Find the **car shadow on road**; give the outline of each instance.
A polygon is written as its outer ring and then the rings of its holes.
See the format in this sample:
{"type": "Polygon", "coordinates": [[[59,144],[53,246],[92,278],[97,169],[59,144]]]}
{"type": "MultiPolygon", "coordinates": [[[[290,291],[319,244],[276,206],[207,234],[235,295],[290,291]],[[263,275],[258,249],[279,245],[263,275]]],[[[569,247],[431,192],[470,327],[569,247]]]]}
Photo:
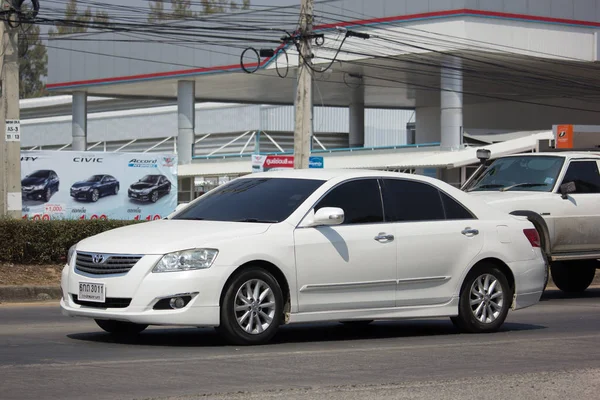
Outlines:
{"type": "MultiPolygon", "coordinates": [[[[353,326],[336,323],[325,323],[303,324],[281,327],[269,345],[315,342],[338,342],[364,340],[402,338],[444,336],[459,336],[459,332],[449,320],[412,320],[408,321],[378,321],[368,325],[353,326]]],[[[215,347],[228,346],[213,328],[174,328],[151,328],[134,337],[116,337],[101,331],[90,333],[79,333],[67,335],[70,339],[82,341],[147,346],[168,347],[215,347]]],[[[501,327],[500,332],[523,331],[546,329],[545,326],[507,322],[501,327]]]]}
{"type": "Polygon", "coordinates": [[[598,287],[588,289],[581,293],[565,293],[558,289],[546,289],[543,294],[541,300],[542,301],[554,300],[559,299],[587,299],[600,298],[600,288],[598,287]]]}

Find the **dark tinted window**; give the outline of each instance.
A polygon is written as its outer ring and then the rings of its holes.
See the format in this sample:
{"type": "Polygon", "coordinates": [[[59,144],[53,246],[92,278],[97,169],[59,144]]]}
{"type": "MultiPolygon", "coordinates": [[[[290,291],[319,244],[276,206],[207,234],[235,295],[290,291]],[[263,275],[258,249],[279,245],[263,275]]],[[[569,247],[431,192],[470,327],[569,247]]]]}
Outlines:
{"type": "Polygon", "coordinates": [[[459,203],[455,200],[443,192],[439,191],[442,198],[442,202],[445,210],[446,219],[451,220],[474,219],[473,215],[459,203]]]}
{"type": "Polygon", "coordinates": [[[50,175],[50,171],[46,170],[38,170],[31,174],[30,177],[41,178],[48,178],[50,175]]]}
{"type": "Polygon", "coordinates": [[[337,207],[343,209],[345,214],[344,224],[375,223],[383,222],[383,211],[379,186],[377,179],[365,179],[352,181],[339,185],[326,195],[315,207],[315,211],[324,207],[337,207]]]}
{"type": "Polygon", "coordinates": [[[204,195],[196,202],[171,219],[179,220],[183,219],[200,220],[252,222],[280,222],[284,220],[316,190],[325,181],[298,179],[276,178],[250,178],[234,180],[204,195]]]}
{"type": "Polygon", "coordinates": [[[387,217],[394,221],[422,221],[441,220],[445,219],[441,198],[438,189],[430,185],[424,183],[406,180],[394,179],[384,179],[384,185],[385,189],[384,194],[384,203],[387,217]]]}
{"type": "Polygon", "coordinates": [[[573,161],[569,166],[562,183],[574,182],[576,186],[576,193],[600,193],[600,173],[598,167],[598,163],[595,161],[573,161]]]}

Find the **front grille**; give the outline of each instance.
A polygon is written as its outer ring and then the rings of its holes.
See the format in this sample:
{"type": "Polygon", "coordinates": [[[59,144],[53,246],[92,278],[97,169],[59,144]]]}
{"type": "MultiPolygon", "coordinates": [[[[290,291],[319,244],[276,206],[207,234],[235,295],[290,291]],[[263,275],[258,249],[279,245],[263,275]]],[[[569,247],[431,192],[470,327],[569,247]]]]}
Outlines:
{"type": "Polygon", "coordinates": [[[76,259],[75,269],[82,272],[98,275],[117,274],[127,273],[143,256],[137,255],[108,255],[88,253],[83,253],[77,252],[76,259]]]}
{"type": "Polygon", "coordinates": [[[96,308],[126,308],[130,305],[132,298],[106,298],[104,303],[95,302],[83,301],[78,300],[78,296],[74,294],[72,296],[73,302],[81,306],[96,308]]]}

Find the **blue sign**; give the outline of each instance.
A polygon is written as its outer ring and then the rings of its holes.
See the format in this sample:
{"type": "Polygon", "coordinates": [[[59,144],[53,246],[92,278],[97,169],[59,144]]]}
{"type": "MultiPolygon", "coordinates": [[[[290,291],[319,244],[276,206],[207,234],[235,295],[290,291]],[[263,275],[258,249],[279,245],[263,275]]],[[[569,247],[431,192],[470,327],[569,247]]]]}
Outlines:
{"type": "Polygon", "coordinates": [[[323,157],[315,156],[310,156],[309,159],[309,168],[324,168],[324,161],[323,157]]]}

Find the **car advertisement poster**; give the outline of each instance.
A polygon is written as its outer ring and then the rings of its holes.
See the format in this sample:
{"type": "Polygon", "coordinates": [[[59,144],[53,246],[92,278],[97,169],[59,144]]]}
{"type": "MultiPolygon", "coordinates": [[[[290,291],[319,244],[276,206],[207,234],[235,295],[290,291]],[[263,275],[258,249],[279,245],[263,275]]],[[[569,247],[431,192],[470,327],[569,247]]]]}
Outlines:
{"type": "MultiPolygon", "coordinates": [[[[252,155],[252,172],[263,172],[281,170],[290,169],[294,168],[294,155],[252,155]]],[[[323,157],[313,156],[309,156],[309,168],[324,168],[324,162],[323,157]]]]}
{"type": "Polygon", "coordinates": [[[21,151],[22,219],[44,220],[59,219],[153,220],[162,218],[173,212],[177,205],[177,157],[171,154],[83,152],[61,151],[21,151]]]}

